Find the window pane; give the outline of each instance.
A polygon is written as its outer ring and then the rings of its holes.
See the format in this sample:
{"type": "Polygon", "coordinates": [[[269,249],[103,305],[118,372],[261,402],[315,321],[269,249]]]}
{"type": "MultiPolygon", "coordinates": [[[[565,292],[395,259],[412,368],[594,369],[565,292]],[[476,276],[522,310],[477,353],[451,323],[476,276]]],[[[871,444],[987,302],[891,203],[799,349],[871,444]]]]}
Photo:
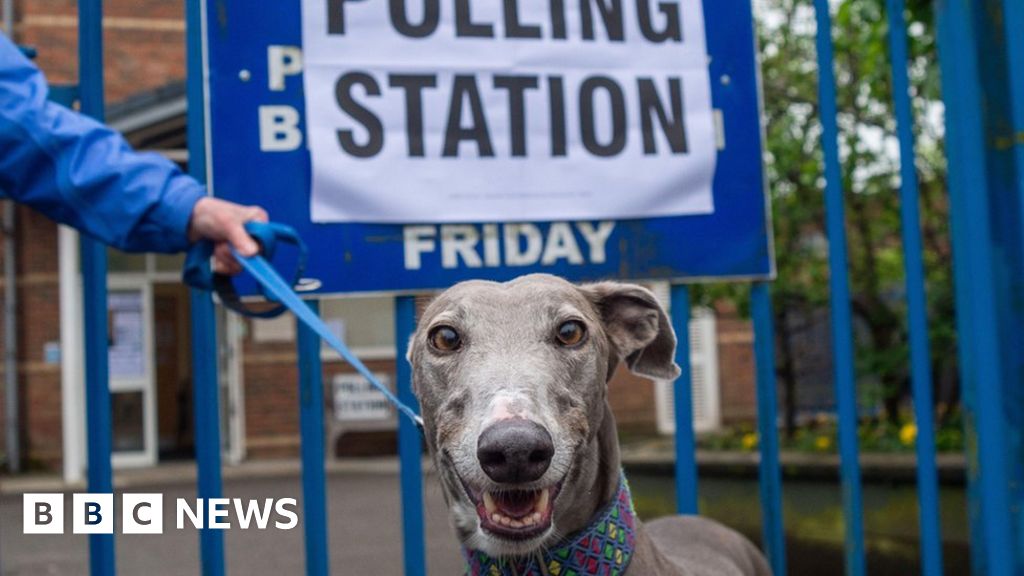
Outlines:
{"type": "Polygon", "coordinates": [[[322,300],[323,317],[335,332],[342,335],[346,344],[353,348],[382,347],[395,348],[394,323],[394,300],[390,297],[355,297],[351,298],[322,300]]]}
{"type": "Polygon", "coordinates": [[[111,395],[113,434],[112,440],[114,452],[138,452],[144,450],[145,446],[144,431],[144,411],[143,392],[139,391],[131,392],[116,392],[111,395]]]}
{"type": "Polygon", "coordinates": [[[142,378],[146,376],[146,364],[144,336],[145,332],[145,321],[143,317],[142,291],[133,290],[131,291],[111,291],[108,295],[108,321],[109,337],[108,352],[110,377],[115,379],[132,378],[142,378]]]}

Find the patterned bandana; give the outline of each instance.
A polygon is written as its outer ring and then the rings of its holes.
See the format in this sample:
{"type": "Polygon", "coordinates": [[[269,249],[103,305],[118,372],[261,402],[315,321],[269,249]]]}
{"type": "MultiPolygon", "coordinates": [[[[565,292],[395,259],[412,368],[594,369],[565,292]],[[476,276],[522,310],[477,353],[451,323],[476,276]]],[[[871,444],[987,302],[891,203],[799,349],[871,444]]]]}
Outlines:
{"type": "Polygon", "coordinates": [[[629,488],[623,475],[615,498],[587,528],[577,533],[555,546],[533,557],[510,559],[495,559],[479,551],[463,550],[467,565],[467,576],[621,576],[626,570],[635,551],[635,533],[636,519],[629,488]]]}

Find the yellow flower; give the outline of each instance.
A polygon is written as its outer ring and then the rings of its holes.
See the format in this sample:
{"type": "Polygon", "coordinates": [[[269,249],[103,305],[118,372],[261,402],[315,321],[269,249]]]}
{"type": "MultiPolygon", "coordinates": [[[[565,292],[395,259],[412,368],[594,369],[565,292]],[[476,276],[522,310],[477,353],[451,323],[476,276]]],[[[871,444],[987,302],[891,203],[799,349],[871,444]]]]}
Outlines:
{"type": "Polygon", "coordinates": [[[917,434],[917,426],[913,423],[908,423],[901,427],[899,434],[900,441],[905,445],[909,446],[915,443],[917,434]]]}
{"type": "Polygon", "coordinates": [[[832,445],[831,437],[826,436],[818,436],[815,440],[815,448],[821,451],[826,451],[830,449],[832,445]]]}
{"type": "Polygon", "coordinates": [[[742,436],[741,441],[741,445],[743,449],[748,451],[752,450],[756,448],[758,443],[758,438],[756,434],[752,433],[747,433],[742,436]]]}

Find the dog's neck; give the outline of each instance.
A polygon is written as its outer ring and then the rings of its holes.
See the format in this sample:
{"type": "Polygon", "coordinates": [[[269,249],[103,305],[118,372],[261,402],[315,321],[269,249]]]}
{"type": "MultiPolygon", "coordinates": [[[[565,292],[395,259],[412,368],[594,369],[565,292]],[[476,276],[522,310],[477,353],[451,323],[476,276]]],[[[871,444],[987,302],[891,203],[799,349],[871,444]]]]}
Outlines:
{"type": "Polygon", "coordinates": [[[467,576],[545,576],[575,574],[621,574],[626,570],[636,551],[637,533],[637,521],[628,485],[621,471],[617,477],[616,489],[613,497],[583,530],[576,532],[561,542],[534,555],[516,558],[494,558],[479,551],[463,549],[467,576]]]}

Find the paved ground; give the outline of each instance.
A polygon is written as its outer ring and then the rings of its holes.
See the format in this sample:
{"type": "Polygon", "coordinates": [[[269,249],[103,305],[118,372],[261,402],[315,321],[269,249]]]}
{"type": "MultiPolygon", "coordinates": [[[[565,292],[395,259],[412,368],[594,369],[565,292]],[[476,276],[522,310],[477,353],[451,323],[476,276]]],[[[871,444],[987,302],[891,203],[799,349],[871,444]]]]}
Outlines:
{"type": "MultiPolygon", "coordinates": [[[[393,465],[333,469],[329,476],[329,523],[332,573],[369,576],[402,574],[399,483],[393,465]]],[[[117,561],[120,575],[187,576],[199,574],[197,530],[176,530],[172,504],[176,498],[195,498],[194,482],[190,479],[190,468],[166,468],[164,483],[159,482],[160,469],[118,481],[131,492],[157,492],[165,495],[165,530],[162,536],[117,535],[117,561]]],[[[0,575],[9,576],[87,575],[88,571],[88,537],[83,535],[31,536],[22,535],[22,499],[17,490],[38,491],[46,486],[44,481],[13,486],[8,482],[0,498],[0,575]]],[[[226,555],[228,575],[297,575],[305,573],[302,524],[296,530],[230,530],[226,532],[226,555]]],[[[425,477],[426,518],[429,573],[439,575],[460,574],[461,563],[436,478],[425,477]]],[[[246,478],[246,468],[225,475],[225,496],[245,499],[295,497],[301,502],[300,481],[293,464],[274,468],[254,470],[246,478]]]]}
{"type": "MultiPolygon", "coordinates": [[[[396,459],[390,458],[328,463],[329,507],[332,574],[366,576],[401,575],[400,505],[396,459]]],[[[0,576],[87,575],[88,541],[84,535],[26,536],[22,534],[22,492],[85,492],[84,486],[65,486],[56,475],[0,477],[0,576]]],[[[198,575],[198,534],[194,529],[176,531],[172,509],[165,513],[165,534],[161,536],[117,536],[119,576],[173,576],[198,575]]],[[[227,566],[229,575],[299,575],[304,573],[303,532],[301,526],[291,531],[230,530],[226,534],[227,566]]],[[[224,469],[225,496],[246,499],[294,497],[301,501],[298,461],[258,461],[224,469]]],[[[427,466],[425,489],[429,573],[436,575],[461,574],[461,562],[436,480],[427,466]]],[[[189,462],[119,473],[115,479],[117,490],[137,493],[156,492],[165,494],[165,507],[172,507],[176,498],[195,498],[195,466],[189,462]]],[[[674,451],[667,440],[650,440],[624,445],[624,459],[632,471],[646,470],[663,480],[671,477],[674,451]]],[[[697,460],[702,471],[756,474],[758,460],[756,454],[723,454],[699,452],[697,460]]],[[[875,474],[880,478],[913,477],[914,455],[868,455],[860,457],[866,475],[875,474]]],[[[781,454],[784,469],[798,471],[801,477],[835,476],[838,460],[835,456],[781,454]]],[[[938,463],[944,476],[963,480],[963,456],[941,455],[938,463]]],[[[672,492],[668,484],[660,492],[672,492]]],[[[842,556],[836,551],[837,567],[842,556]]]]}

